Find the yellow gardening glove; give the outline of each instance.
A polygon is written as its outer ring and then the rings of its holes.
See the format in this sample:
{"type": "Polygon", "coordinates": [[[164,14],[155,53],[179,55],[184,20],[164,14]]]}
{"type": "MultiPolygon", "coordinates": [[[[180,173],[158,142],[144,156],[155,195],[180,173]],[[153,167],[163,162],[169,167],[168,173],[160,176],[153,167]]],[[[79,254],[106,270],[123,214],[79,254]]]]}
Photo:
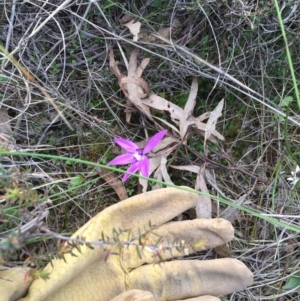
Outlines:
{"type": "Polygon", "coordinates": [[[205,295],[219,296],[243,289],[247,286],[252,284],[252,274],[244,264],[237,260],[229,258],[204,261],[196,260],[175,260],[164,262],[158,261],[173,258],[208,248],[212,248],[230,241],[233,237],[233,227],[228,221],[221,219],[202,219],[174,222],[168,222],[183,212],[196,205],[199,200],[199,195],[174,188],[165,188],[138,195],[109,207],[94,217],[74,234],[71,238],[84,237],[87,242],[100,241],[104,236],[106,241],[110,236],[120,243],[111,244],[104,247],[96,246],[92,249],[84,245],[80,247],[80,252],[73,248],[76,257],[69,254],[64,255],[66,262],[61,259],[54,260],[44,268],[51,275],[49,280],[38,279],[33,282],[26,297],[19,301],[107,301],[111,300],[118,301],[141,300],[146,301],[178,300],[192,298],[197,301],[208,300],[212,301],[219,299],[205,295]],[[146,235],[140,237],[141,232],[146,235]]]}
{"type": "Polygon", "coordinates": [[[28,268],[17,267],[9,269],[2,266],[0,266],[0,301],[13,301],[17,300],[26,294],[27,290],[31,283],[32,283],[33,279],[30,275],[28,268]]]}

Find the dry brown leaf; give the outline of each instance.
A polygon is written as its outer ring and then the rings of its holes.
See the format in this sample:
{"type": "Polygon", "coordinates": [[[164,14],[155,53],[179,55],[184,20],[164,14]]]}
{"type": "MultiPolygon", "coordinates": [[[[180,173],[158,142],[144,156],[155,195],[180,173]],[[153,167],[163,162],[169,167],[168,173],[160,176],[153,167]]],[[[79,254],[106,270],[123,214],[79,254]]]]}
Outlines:
{"type": "MultiPolygon", "coordinates": [[[[239,209],[232,206],[228,206],[219,216],[231,222],[232,223],[236,220],[239,215],[239,209]]],[[[244,194],[238,199],[234,202],[235,204],[239,205],[243,205],[244,201],[245,202],[247,195],[248,194],[244,194]]]]}
{"type": "Polygon", "coordinates": [[[167,100],[155,94],[150,94],[148,98],[143,99],[143,103],[148,106],[156,109],[162,111],[168,111],[172,120],[175,124],[179,125],[180,120],[182,113],[182,109],[178,106],[167,100]]]}
{"type": "MultiPolygon", "coordinates": [[[[189,127],[193,127],[197,132],[205,137],[205,144],[207,140],[209,140],[214,143],[218,143],[213,136],[223,140],[224,138],[221,134],[216,131],[215,126],[218,118],[223,106],[223,102],[222,100],[215,110],[211,113],[207,124],[201,121],[208,117],[208,114],[203,114],[197,118],[193,116],[193,110],[195,106],[198,87],[197,79],[194,77],[191,87],[188,99],[184,108],[183,109],[169,101],[155,94],[151,94],[148,96],[150,89],[148,84],[141,76],[145,68],[149,62],[149,59],[144,59],[138,67],[137,61],[138,48],[135,48],[131,54],[128,66],[128,76],[122,75],[115,61],[112,50],[110,52],[110,67],[112,71],[118,79],[121,88],[128,100],[128,108],[132,103],[136,107],[150,119],[153,120],[149,107],[151,107],[161,111],[165,111],[169,112],[171,120],[179,127],[179,133],[183,142],[186,143],[185,139],[187,135],[189,127]]],[[[126,119],[129,124],[130,122],[131,111],[126,112],[126,119]]]]}
{"type": "Polygon", "coordinates": [[[140,77],[141,77],[143,72],[149,63],[150,62],[150,58],[146,58],[144,59],[143,59],[139,66],[137,68],[137,76],[140,77]]]}
{"type": "MultiPolygon", "coordinates": [[[[180,166],[170,165],[170,167],[171,167],[178,170],[188,171],[194,173],[199,174],[200,170],[200,167],[196,165],[192,165],[180,166]]],[[[218,202],[212,202],[211,205],[211,215],[215,213],[218,217],[219,215],[219,213],[218,202]]],[[[209,183],[213,182],[214,184],[215,180],[209,170],[205,170],[205,179],[207,179],[209,183]]]]}
{"type": "Polygon", "coordinates": [[[3,108],[1,108],[0,111],[0,147],[5,149],[8,150],[15,150],[19,149],[15,146],[15,142],[13,138],[13,132],[11,126],[11,119],[7,112],[7,110],[3,108]]]}
{"type": "MultiPolygon", "coordinates": [[[[170,167],[175,168],[173,169],[188,171],[195,173],[197,173],[197,176],[195,185],[195,189],[204,193],[209,194],[209,192],[206,185],[204,177],[205,169],[195,165],[178,166],[170,165],[170,167]]],[[[211,218],[212,209],[212,205],[210,197],[205,195],[199,195],[199,201],[197,204],[196,208],[196,212],[197,218],[211,218]]]]}
{"type": "Polygon", "coordinates": [[[206,112],[201,115],[197,117],[197,120],[202,121],[203,121],[209,118],[210,114],[210,112],[206,112]]]}
{"type": "MultiPolygon", "coordinates": [[[[151,120],[152,120],[152,116],[148,107],[143,104],[140,96],[144,94],[143,88],[141,87],[136,83],[127,83],[127,93],[128,91],[127,99],[151,120]]],[[[137,56],[139,51],[138,47],[132,51],[132,53],[130,57],[128,68],[128,77],[133,77],[133,78],[137,77],[137,67],[138,69],[137,62],[137,56]]]]}
{"type": "Polygon", "coordinates": [[[153,117],[153,118],[158,120],[161,121],[162,124],[164,124],[169,128],[173,130],[173,131],[178,133],[179,134],[180,134],[179,130],[172,124],[165,120],[161,118],[154,116],[153,117]]]}
{"type": "Polygon", "coordinates": [[[206,185],[204,177],[205,169],[204,165],[199,171],[197,175],[195,187],[195,190],[199,190],[204,193],[208,195],[199,195],[199,200],[196,206],[196,212],[197,218],[211,218],[212,208],[211,202],[211,198],[209,196],[209,192],[206,185]]]}
{"type": "MultiPolygon", "coordinates": [[[[152,116],[149,108],[143,104],[141,99],[148,95],[150,90],[149,85],[145,80],[141,78],[143,71],[149,62],[149,59],[144,59],[138,67],[137,61],[137,57],[139,49],[135,48],[131,54],[130,59],[128,65],[128,76],[123,75],[120,71],[117,63],[114,58],[113,51],[111,48],[109,56],[110,62],[110,66],[112,73],[118,78],[119,84],[123,92],[127,98],[127,103],[128,109],[133,105],[137,108],[143,113],[150,119],[152,120],[152,116]]],[[[129,110],[126,113],[126,121],[130,124],[131,111],[129,110]]]]}
{"type": "Polygon", "coordinates": [[[196,103],[196,99],[198,91],[198,83],[196,78],[193,78],[192,84],[190,90],[189,96],[184,108],[184,111],[187,116],[189,116],[193,114],[193,111],[196,103]]]}
{"type": "Polygon", "coordinates": [[[137,76],[137,56],[139,52],[139,50],[140,49],[136,48],[132,51],[129,61],[128,70],[128,76],[137,76]]]}
{"type": "Polygon", "coordinates": [[[133,21],[135,20],[132,20],[127,23],[122,25],[128,28],[133,35],[133,41],[138,41],[138,35],[140,32],[141,23],[139,21],[135,22],[133,21]]]}
{"type": "MultiPolygon", "coordinates": [[[[236,208],[232,206],[228,206],[219,216],[231,222],[234,222],[239,214],[239,210],[236,208]]],[[[199,174],[201,173],[201,169],[200,167],[196,165],[192,165],[180,166],[170,165],[170,167],[171,167],[178,170],[188,171],[199,174]]],[[[199,186],[201,191],[209,193],[206,187],[206,184],[201,182],[201,181],[205,179],[199,178],[199,180],[197,175],[198,186],[199,186]]],[[[212,175],[208,170],[205,170],[205,178],[209,180],[207,181],[210,183],[215,183],[216,186],[215,180],[212,175]]],[[[247,195],[245,194],[235,201],[235,204],[241,205],[245,203],[245,200],[247,195]]],[[[198,190],[197,187],[197,183],[196,181],[195,189],[198,190]]],[[[218,215],[219,211],[215,213],[218,215]]]]}
{"type": "MultiPolygon", "coordinates": [[[[162,181],[162,176],[160,168],[157,168],[154,173],[153,176],[153,178],[159,181],[162,181]]],[[[159,183],[154,183],[156,184],[152,186],[152,190],[154,190],[163,188],[163,185],[159,183]]]]}
{"type": "Polygon", "coordinates": [[[171,137],[167,137],[165,138],[153,149],[153,153],[157,153],[165,149],[170,146],[172,146],[170,145],[178,142],[173,138],[171,137]]]}
{"type": "Polygon", "coordinates": [[[147,82],[143,79],[139,77],[133,76],[129,77],[125,76],[126,77],[122,77],[120,81],[120,86],[122,90],[127,97],[129,97],[129,95],[127,89],[127,84],[131,83],[134,84],[139,87],[137,90],[139,98],[144,98],[148,96],[150,90],[148,82],[147,82]]]}
{"type": "MultiPolygon", "coordinates": [[[[184,140],[187,134],[189,127],[191,126],[196,129],[198,133],[204,136],[207,128],[207,125],[201,120],[207,119],[211,114],[207,113],[203,114],[197,118],[192,115],[193,110],[196,102],[195,101],[197,93],[198,87],[197,79],[193,79],[188,100],[186,104],[184,109],[183,109],[169,101],[155,94],[150,94],[149,97],[142,100],[143,104],[161,111],[165,111],[169,112],[171,120],[179,127],[179,131],[181,139],[184,140]]],[[[214,136],[224,141],[224,137],[218,132],[214,129],[212,129],[212,135],[208,136],[208,140],[216,144],[217,140],[212,136],[214,136]]]]}
{"type": "Polygon", "coordinates": [[[174,186],[174,184],[171,179],[167,171],[167,169],[166,165],[167,161],[166,156],[163,155],[161,161],[161,167],[160,165],[161,173],[165,183],[173,184],[174,186]]]}
{"type": "Polygon", "coordinates": [[[159,43],[157,44],[165,43],[161,40],[164,39],[169,40],[171,36],[172,33],[176,30],[182,25],[179,19],[178,18],[174,18],[173,17],[171,26],[167,27],[163,27],[158,30],[158,32],[153,32],[145,30],[146,31],[141,31],[140,36],[139,34],[139,39],[145,41],[152,43],[159,43]],[[157,38],[156,36],[158,36],[163,39],[161,39],[157,38]]]}
{"type": "Polygon", "coordinates": [[[110,170],[104,168],[100,168],[96,170],[98,171],[97,172],[102,179],[110,186],[112,187],[118,196],[120,200],[124,200],[128,198],[128,196],[123,182],[119,180],[117,176],[113,174],[110,170]]]}
{"type": "Polygon", "coordinates": [[[218,118],[222,115],[222,111],[224,103],[224,99],[222,99],[217,106],[211,113],[206,125],[204,140],[204,147],[206,143],[206,142],[209,138],[215,131],[218,118]]]}
{"type": "Polygon", "coordinates": [[[191,165],[179,166],[171,165],[169,166],[175,169],[181,170],[188,171],[198,174],[200,170],[200,167],[196,165],[191,165]]]}

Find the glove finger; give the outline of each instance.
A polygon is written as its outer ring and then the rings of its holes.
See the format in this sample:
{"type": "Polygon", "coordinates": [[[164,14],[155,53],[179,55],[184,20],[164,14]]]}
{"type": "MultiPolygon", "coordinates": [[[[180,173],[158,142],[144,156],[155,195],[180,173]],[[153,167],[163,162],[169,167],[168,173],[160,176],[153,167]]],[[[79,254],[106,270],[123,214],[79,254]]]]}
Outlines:
{"type": "Polygon", "coordinates": [[[153,294],[147,291],[145,291],[133,289],[125,292],[110,300],[111,301],[155,301],[153,294]]]}
{"type": "Polygon", "coordinates": [[[14,301],[18,299],[24,295],[33,281],[33,279],[29,273],[30,269],[26,268],[17,267],[2,271],[0,271],[0,279],[1,295],[0,299],[3,301],[14,301]]]}
{"type": "Polygon", "coordinates": [[[229,221],[219,218],[214,219],[199,219],[176,222],[170,222],[155,229],[140,239],[141,246],[137,247],[132,245],[125,249],[123,251],[122,257],[124,266],[128,269],[135,268],[146,263],[153,263],[156,261],[164,260],[194,253],[201,250],[210,249],[228,242],[232,240],[234,236],[234,229],[229,221]]]}
{"type": "MultiPolygon", "coordinates": [[[[119,295],[111,300],[109,301],[156,301],[151,293],[146,291],[136,290],[129,290],[119,295]]],[[[182,300],[175,300],[178,301],[220,301],[220,299],[216,297],[207,295],[205,296],[201,296],[199,297],[182,300]]]]}
{"type": "Polygon", "coordinates": [[[149,221],[153,225],[158,226],[172,219],[181,213],[196,205],[198,201],[199,196],[193,192],[189,192],[174,188],[163,188],[134,196],[107,208],[92,219],[83,227],[73,235],[83,235],[89,240],[99,239],[102,232],[107,236],[111,236],[113,233],[113,229],[117,230],[121,229],[123,230],[130,229],[133,235],[137,235],[141,230],[143,231],[145,227],[149,227],[149,221]]]}
{"type": "MultiPolygon", "coordinates": [[[[173,189],[162,189],[136,196],[118,203],[106,209],[98,214],[72,235],[72,238],[81,238],[87,241],[99,241],[104,236],[112,241],[111,236],[116,236],[116,231],[131,229],[137,234],[147,226],[149,229],[149,221],[158,225],[167,221],[185,210],[195,205],[198,198],[197,194],[172,188],[173,189]],[[162,215],[160,210],[167,213],[162,215]]],[[[73,249],[71,254],[64,254],[65,261],[57,259],[53,261],[45,267],[44,271],[49,273],[52,277],[46,282],[41,279],[35,280],[30,289],[27,300],[43,300],[49,298],[50,301],[52,295],[65,291],[67,295],[71,293],[77,294],[81,287],[94,286],[95,280],[91,280],[92,275],[91,271],[95,269],[106,268],[107,271],[102,274],[107,278],[100,281],[108,283],[111,278],[117,283],[123,283],[115,286],[116,290],[121,288],[125,284],[116,277],[123,278],[123,273],[119,263],[119,256],[115,255],[108,255],[111,253],[98,247],[94,251],[85,245],[80,246],[80,251],[73,249]],[[70,288],[74,288],[73,292],[70,288]]],[[[115,248],[110,252],[119,253],[118,247],[108,246],[108,250],[115,248]]],[[[65,300],[62,292],[61,299],[58,296],[56,300],[65,300]]],[[[117,296],[121,291],[111,295],[117,296]]],[[[87,295],[94,292],[89,291],[87,295]]]]}
{"type": "Polygon", "coordinates": [[[242,290],[253,283],[253,276],[249,269],[241,262],[235,259],[225,258],[205,261],[185,260],[173,261],[152,265],[144,265],[130,272],[130,282],[129,289],[134,288],[152,292],[156,300],[173,300],[184,299],[207,295],[219,296],[242,290]]]}
{"type": "Polygon", "coordinates": [[[201,296],[193,298],[191,298],[183,300],[176,300],[179,301],[222,301],[218,298],[213,296],[205,295],[207,296],[201,296]]]}

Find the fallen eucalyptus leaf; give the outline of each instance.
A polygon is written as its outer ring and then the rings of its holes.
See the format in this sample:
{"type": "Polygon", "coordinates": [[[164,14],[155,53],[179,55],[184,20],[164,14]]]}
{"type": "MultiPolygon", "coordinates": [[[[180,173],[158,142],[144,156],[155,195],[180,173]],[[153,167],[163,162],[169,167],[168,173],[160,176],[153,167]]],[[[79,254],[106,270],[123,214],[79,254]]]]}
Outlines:
{"type": "Polygon", "coordinates": [[[209,192],[206,185],[204,177],[205,167],[204,165],[203,167],[201,167],[197,175],[195,186],[195,190],[199,190],[207,195],[199,195],[199,200],[196,206],[196,212],[197,218],[211,218],[212,208],[211,202],[211,198],[209,196],[209,192]]]}
{"type": "MultiPolygon", "coordinates": [[[[207,113],[203,114],[197,118],[192,115],[193,109],[195,105],[195,96],[197,91],[198,83],[194,78],[191,88],[187,103],[184,109],[183,109],[169,101],[155,94],[151,94],[146,98],[142,100],[143,104],[153,108],[161,111],[165,111],[169,112],[171,120],[179,127],[180,139],[184,140],[188,132],[189,127],[192,127],[198,130],[198,133],[204,136],[207,128],[207,125],[203,122],[201,120],[207,119],[208,115],[207,113]]],[[[216,137],[221,140],[224,140],[224,138],[216,129],[212,129],[212,134],[207,139],[213,143],[217,143],[216,139],[212,135],[216,137]]]]}
{"type": "MultiPolygon", "coordinates": [[[[148,95],[150,90],[149,85],[145,80],[141,78],[143,72],[149,62],[149,58],[143,59],[140,65],[138,67],[137,61],[137,57],[139,49],[137,48],[132,51],[129,61],[128,66],[128,75],[126,76],[119,71],[118,65],[114,58],[113,51],[111,48],[109,56],[110,62],[110,66],[111,70],[118,79],[120,87],[125,95],[127,99],[127,105],[129,108],[133,105],[141,112],[147,116],[151,120],[153,119],[149,108],[143,104],[142,99],[148,95]]],[[[126,121],[130,124],[131,111],[126,111],[126,121]]]]}
{"type": "Polygon", "coordinates": [[[204,147],[206,144],[206,142],[209,138],[215,131],[216,129],[216,125],[218,118],[222,115],[222,111],[224,103],[224,99],[222,99],[217,106],[211,113],[206,125],[205,131],[204,142],[204,147]]]}

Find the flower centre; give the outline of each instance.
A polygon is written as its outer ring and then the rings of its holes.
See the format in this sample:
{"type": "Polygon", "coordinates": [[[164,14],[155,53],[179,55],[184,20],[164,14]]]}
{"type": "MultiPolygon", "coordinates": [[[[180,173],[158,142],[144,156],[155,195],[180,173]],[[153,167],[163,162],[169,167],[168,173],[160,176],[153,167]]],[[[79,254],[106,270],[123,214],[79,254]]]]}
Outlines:
{"type": "Polygon", "coordinates": [[[143,150],[140,149],[136,150],[136,151],[133,156],[137,161],[141,161],[143,157],[142,152],[142,151],[143,150]]]}

